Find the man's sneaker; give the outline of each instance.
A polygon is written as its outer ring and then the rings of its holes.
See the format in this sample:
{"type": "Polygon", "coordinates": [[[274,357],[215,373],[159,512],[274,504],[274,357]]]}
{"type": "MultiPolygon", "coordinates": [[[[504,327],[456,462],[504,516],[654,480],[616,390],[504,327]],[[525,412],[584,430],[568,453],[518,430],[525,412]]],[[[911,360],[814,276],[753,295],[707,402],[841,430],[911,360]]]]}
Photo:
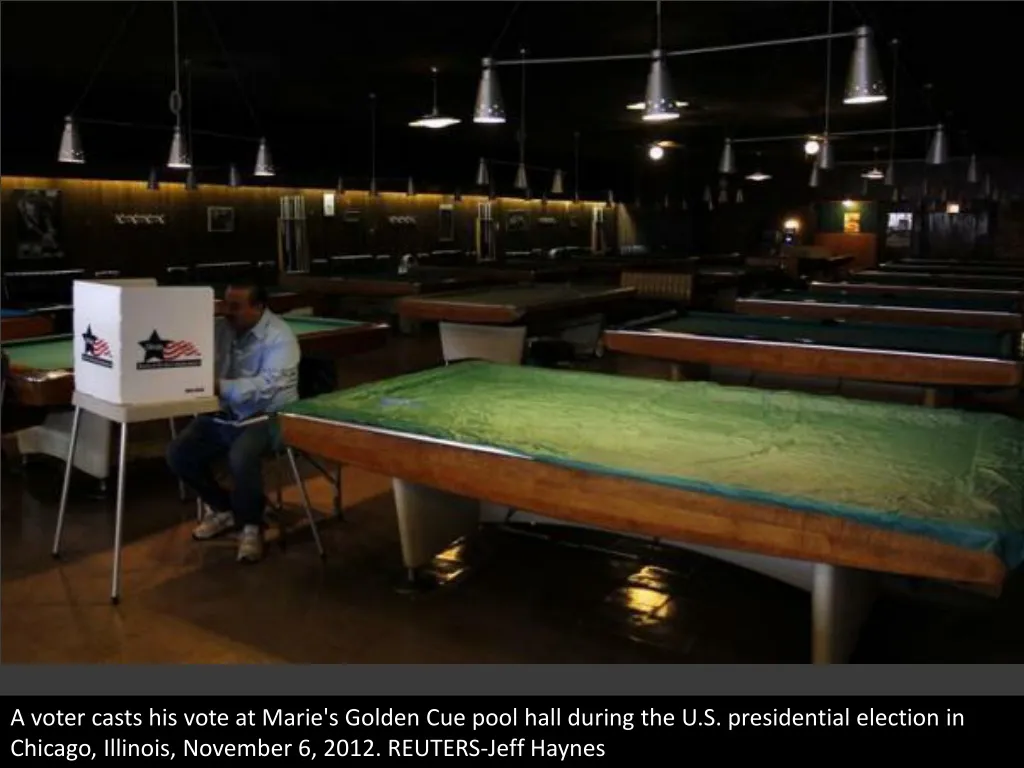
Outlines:
{"type": "Polygon", "coordinates": [[[235,526],[232,512],[217,512],[204,505],[205,513],[203,519],[193,531],[192,536],[195,540],[203,541],[214,538],[232,530],[235,526]]]}
{"type": "Polygon", "coordinates": [[[239,562],[252,563],[259,561],[263,555],[263,539],[262,532],[259,526],[253,525],[246,525],[241,534],[239,541],[237,558],[239,562]]]}

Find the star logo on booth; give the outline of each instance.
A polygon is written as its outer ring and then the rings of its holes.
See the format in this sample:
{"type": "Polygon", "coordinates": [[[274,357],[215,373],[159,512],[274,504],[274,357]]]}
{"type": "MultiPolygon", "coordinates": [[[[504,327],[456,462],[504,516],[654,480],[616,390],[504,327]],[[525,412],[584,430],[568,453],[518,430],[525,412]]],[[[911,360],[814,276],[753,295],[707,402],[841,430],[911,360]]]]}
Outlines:
{"type": "Polygon", "coordinates": [[[109,344],[104,340],[94,334],[90,324],[82,335],[85,346],[83,356],[86,358],[107,358],[111,357],[111,349],[109,344]]]}
{"type": "Polygon", "coordinates": [[[152,359],[163,361],[166,348],[171,342],[160,338],[155,329],[148,339],[138,342],[145,352],[144,363],[152,359]]]}
{"type": "Polygon", "coordinates": [[[95,354],[95,345],[97,338],[92,330],[91,325],[89,325],[82,337],[85,343],[85,354],[91,355],[95,354]]]}

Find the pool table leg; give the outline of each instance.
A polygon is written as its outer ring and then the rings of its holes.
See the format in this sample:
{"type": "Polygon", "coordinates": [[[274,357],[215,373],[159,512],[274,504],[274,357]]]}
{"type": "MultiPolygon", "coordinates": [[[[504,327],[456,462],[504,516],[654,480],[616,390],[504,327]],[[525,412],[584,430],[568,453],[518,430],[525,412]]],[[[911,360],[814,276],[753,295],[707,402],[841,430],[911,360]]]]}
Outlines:
{"type": "Polygon", "coordinates": [[[74,457],[77,445],[82,412],[81,407],[76,406],[73,417],[72,427],[62,489],[61,498],[52,550],[52,554],[55,558],[59,556],[60,546],[72,472],[74,467],[74,457]]]}
{"type": "Polygon", "coordinates": [[[395,478],[393,484],[403,560],[410,582],[415,583],[419,569],[430,564],[437,555],[445,550],[457,539],[470,536],[479,531],[480,519],[480,500],[459,496],[395,478]]]}
{"type": "Polygon", "coordinates": [[[860,631],[871,609],[875,596],[874,585],[870,574],[858,570],[818,563],[814,567],[812,590],[812,660],[814,664],[826,664],[847,663],[856,647],[860,631]]]}

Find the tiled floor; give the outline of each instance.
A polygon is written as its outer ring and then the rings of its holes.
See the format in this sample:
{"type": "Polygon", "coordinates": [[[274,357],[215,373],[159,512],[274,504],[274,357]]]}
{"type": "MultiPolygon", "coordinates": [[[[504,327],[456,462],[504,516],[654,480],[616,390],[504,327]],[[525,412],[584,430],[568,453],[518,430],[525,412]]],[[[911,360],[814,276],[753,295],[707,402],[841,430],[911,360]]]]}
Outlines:
{"type": "MultiPolygon", "coordinates": [[[[456,547],[437,565],[439,574],[460,574],[441,589],[419,595],[403,591],[397,530],[388,480],[354,469],[344,470],[345,518],[322,524],[328,558],[320,561],[307,531],[295,531],[285,552],[272,547],[265,561],[253,568],[236,565],[231,542],[197,544],[188,537],[195,506],[178,502],[176,485],[160,461],[133,464],[128,477],[122,601],[115,607],[108,601],[114,504],[89,498],[84,483],[75,488],[67,520],[63,559],[52,560],[50,550],[60,486],[60,468],[45,461],[16,474],[6,466],[2,482],[2,589],[2,662],[191,662],[214,663],[261,662],[805,662],[809,654],[808,595],[755,574],[695,555],[662,551],[609,537],[558,532],[551,540],[537,532],[488,531],[472,547],[456,547]]],[[[934,601],[897,589],[877,603],[857,654],[858,662],[1024,662],[1024,588],[1017,578],[1000,600],[934,601]]],[[[436,341],[395,340],[388,350],[353,360],[347,385],[437,362],[436,341]]],[[[310,484],[318,508],[330,509],[328,484],[314,479],[310,484]]]]}

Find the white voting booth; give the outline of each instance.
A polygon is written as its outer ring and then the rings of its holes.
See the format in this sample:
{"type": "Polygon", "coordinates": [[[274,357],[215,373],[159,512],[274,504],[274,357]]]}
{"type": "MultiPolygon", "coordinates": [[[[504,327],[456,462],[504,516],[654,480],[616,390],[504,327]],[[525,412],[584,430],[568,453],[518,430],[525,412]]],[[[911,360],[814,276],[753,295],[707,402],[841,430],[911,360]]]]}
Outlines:
{"type": "Polygon", "coordinates": [[[76,281],[74,285],[74,366],[76,391],[116,405],[140,405],[213,396],[214,390],[214,337],[213,328],[214,294],[210,287],[158,286],[154,280],[100,282],[76,281]]]}
{"type": "MultiPolygon", "coordinates": [[[[116,403],[145,402],[151,398],[172,399],[160,395],[167,392],[168,382],[187,381],[205,371],[212,375],[212,367],[195,366],[192,358],[184,358],[189,364],[182,367],[160,368],[149,364],[140,370],[120,362],[123,353],[142,354],[140,329],[160,316],[159,327],[147,328],[146,339],[156,330],[159,339],[178,342],[198,333],[206,335],[191,342],[207,349],[206,358],[213,356],[212,339],[213,296],[210,288],[159,287],[155,279],[121,279],[100,281],[76,281],[74,285],[73,355],[76,390],[116,403]],[[192,324],[188,328],[167,327],[183,317],[192,324]]],[[[112,422],[89,412],[81,414],[74,464],[76,469],[104,482],[111,476],[112,422]]],[[[22,431],[17,438],[21,455],[47,455],[66,460],[70,444],[73,413],[64,411],[48,415],[42,424],[22,431]]],[[[206,387],[206,395],[212,395],[212,377],[206,387]]],[[[183,350],[177,346],[170,354],[177,355],[183,350]]]]}
{"type": "Polygon", "coordinates": [[[158,286],[155,280],[75,281],[74,285],[74,412],[67,444],[65,476],[52,554],[58,555],[72,469],[84,449],[90,463],[103,464],[103,478],[109,470],[112,423],[120,424],[120,435],[112,597],[116,601],[119,595],[120,550],[129,424],[170,419],[218,410],[218,399],[214,393],[214,293],[210,287],[158,286]],[[82,444],[86,435],[97,441],[93,445],[82,444]]]}

